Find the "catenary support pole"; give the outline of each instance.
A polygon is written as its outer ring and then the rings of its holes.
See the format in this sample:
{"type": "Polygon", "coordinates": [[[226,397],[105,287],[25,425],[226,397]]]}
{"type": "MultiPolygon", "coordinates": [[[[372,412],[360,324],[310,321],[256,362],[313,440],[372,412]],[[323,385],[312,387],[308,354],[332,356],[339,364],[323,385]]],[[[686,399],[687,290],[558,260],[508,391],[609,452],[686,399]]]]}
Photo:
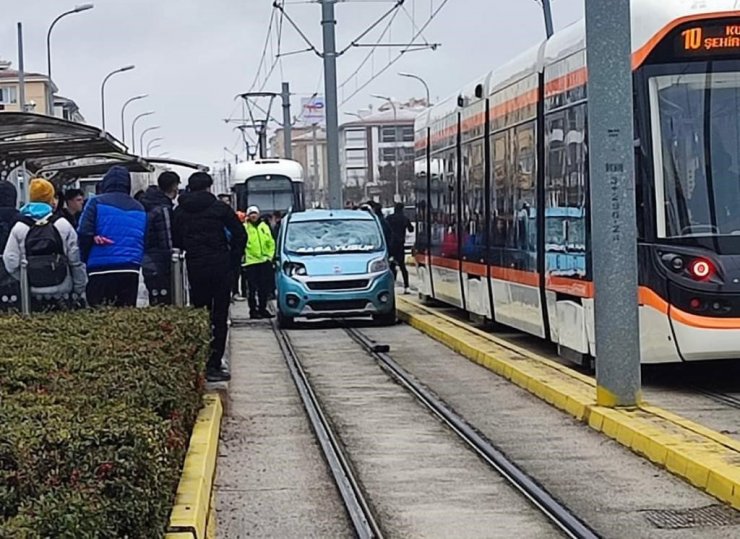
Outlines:
{"type": "Polygon", "coordinates": [[[314,200],[311,202],[316,202],[316,194],[319,193],[319,202],[322,208],[324,203],[322,194],[323,194],[322,182],[319,173],[319,164],[318,139],[317,134],[318,128],[318,124],[314,123],[312,126],[312,137],[313,169],[313,173],[314,179],[312,187],[314,200]]]}
{"type": "Polygon", "coordinates": [[[542,0],[543,11],[546,31],[546,34],[548,39],[554,34],[554,28],[550,0],[542,0]]]}
{"type": "Polygon", "coordinates": [[[23,26],[21,22],[17,22],[17,29],[18,67],[19,89],[19,110],[22,112],[26,112],[26,91],[25,78],[24,55],[23,30],[23,26]]]}
{"type": "Polygon", "coordinates": [[[288,82],[282,82],[282,91],[281,95],[282,99],[283,117],[284,156],[287,159],[292,159],[292,129],[291,114],[290,91],[290,86],[288,82]]]}
{"type": "Polygon", "coordinates": [[[587,1],[585,3],[589,109],[588,117],[593,270],[595,293],[595,318],[597,403],[604,406],[633,406],[639,403],[641,385],[638,305],[637,252],[634,164],[633,90],[631,64],[631,37],[630,0],[611,0],[607,2],[587,1]]]}
{"type": "Polygon", "coordinates": [[[324,79],[326,115],[326,128],[328,175],[329,207],[337,209],[342,207],[342,186],[339,157],[338,106],[337,92],[336,51],[336,23],[334,11],[336,0],[321,0],[322,10],[323,47],[324,79]]]}

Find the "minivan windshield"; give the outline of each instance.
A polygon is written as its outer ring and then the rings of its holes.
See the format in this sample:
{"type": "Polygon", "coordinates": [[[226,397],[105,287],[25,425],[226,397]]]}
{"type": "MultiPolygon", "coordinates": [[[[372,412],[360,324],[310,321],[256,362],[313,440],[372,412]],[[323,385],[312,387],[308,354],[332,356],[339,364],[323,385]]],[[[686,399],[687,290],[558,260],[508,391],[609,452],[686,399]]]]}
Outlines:
{"type": "Polygon", "coordinates": [[[360,253],[378,251],[384,248],[378,225],[374,220],[342,219],[322,220],[291,222],[287,228],[285,240],[285,251],[292,254],[307,254],[316,255],[346,253],[360,253]]]}

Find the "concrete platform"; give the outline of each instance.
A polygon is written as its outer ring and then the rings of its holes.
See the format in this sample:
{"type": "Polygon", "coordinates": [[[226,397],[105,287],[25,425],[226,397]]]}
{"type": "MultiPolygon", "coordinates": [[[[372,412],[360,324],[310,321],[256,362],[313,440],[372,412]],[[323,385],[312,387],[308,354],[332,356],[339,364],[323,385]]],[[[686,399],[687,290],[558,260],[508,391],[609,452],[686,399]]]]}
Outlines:
{"type": "Polygon", "coordinates": [[[399,316],[411,325],[477,363],[502,376],[620,443],[735,508],[740,510],[740,442],[668,411],[646,404],[635,410],[613,410],[597,406],[595,400],[596,389],[594,380],[556,362],[478,330],[460,321],[430,309],[407,297],[401,297],[399,301],[399,316]]]}

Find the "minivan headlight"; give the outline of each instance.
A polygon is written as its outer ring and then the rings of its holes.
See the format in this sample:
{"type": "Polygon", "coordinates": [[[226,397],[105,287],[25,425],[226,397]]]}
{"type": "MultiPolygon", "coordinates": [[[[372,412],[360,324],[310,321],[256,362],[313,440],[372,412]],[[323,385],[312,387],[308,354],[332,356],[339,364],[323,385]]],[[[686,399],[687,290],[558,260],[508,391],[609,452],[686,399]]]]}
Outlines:
{"type": "Polygon", "coordinates": [[[374,260],[369,263],[369,267],[368,269],[369,273],[376,273],[385,271],[389,269],[389,265],[388,261],[385,257],[374,260]]]}
{"type": "Polygon", "coordinates": [[[283,267],[284,272],[290,277],[299,276],[304,276],[308,274],[306,268],[303,264],[292,262],[286,262],[283,267]]]}

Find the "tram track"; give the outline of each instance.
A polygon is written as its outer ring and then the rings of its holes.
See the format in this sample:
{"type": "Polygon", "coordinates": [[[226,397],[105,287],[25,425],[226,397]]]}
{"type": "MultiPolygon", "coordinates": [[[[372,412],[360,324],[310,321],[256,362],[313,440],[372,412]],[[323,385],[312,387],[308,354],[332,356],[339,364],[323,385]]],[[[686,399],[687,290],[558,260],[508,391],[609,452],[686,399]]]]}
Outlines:
{"type": "Polygon", "coordinates": [[[733,395],[702,386],[689,386],[690,390],[720,404],[731,407],[731,408],[740,409],[740,396],[733,395]]]}
{"type": "Polygon", "coordinates": [[[309,419],[353,526],[356,536],[361,539],[380,539],[384,536],[373,514],[336,433],[323,410],[320,402],[310,383],[296,351],[287,333],[278,327],[274,320],[271,325],[276,338],[309,419]]]}
{"type": "Polygon", "coordinates": [[[355,328],[344,326],[345,332],[372,357],[376,360],[385,371],[427,408],[453,432],[475,453],[506,480],[568,537],[583,539],[600,537],[566,507],[559,502],[531,477],[522,470],[448,405],[419,382],[416,378],[397,363],[389,354],[390,350],[388,346],[374,341],[355,328]]]}
{"type": "MultiPolygon", "coordinates": [[[[343,324],[342,330],[368,355],[376,361],[383,371],[427,409],[476,455],[502,478],[548,521],[566,537],[589,539],[599,537],[594,531],[554,497],[534,479],[528,475],[448,405],[424,386],[412,375],[401,367],[390,355],[388,346],[376,342],[357,329],[343,324]]],[[[338,435],[333,429],[331,420],[326,414],[302,364],[300,355],[294,346],[288,333],[273,323],[272,327],[288,367],[340,494],[357,536],[363,538],[383,537],[382,525],[373,513],[372,506],[354,472],[347,453],[338,435]]]]}

